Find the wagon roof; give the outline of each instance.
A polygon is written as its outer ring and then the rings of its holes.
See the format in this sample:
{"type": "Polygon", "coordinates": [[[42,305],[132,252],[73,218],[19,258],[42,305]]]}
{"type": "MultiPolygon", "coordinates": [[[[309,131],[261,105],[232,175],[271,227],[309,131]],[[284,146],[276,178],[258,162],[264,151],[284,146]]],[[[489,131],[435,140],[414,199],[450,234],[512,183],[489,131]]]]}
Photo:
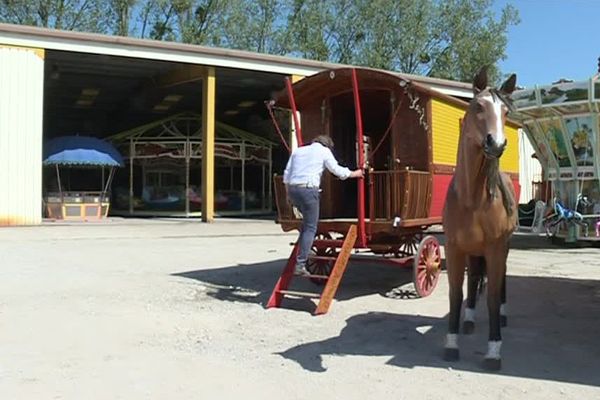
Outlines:
{"type": "MultiPolygon", "coordinates": [[[[297,108],[301,109],[332,95],[352,90],[352,68],[337,68],[323,71],[302,79],[294,84],[293,89],[297,108]]],[[[434,97],[443,99],[465,108],[469,104],[462,100],[446,95],[431,88],[425,84],[416,82],[401,74],[366,68],[355,68],[360,89],[378,89],[389,90],[408,85],[420,92],[428,94],[434,97]]],[[[279,92],[274,100],[276,106],[284,108],[291,108],[286,90],[279,92]]]]}
{"type": "MultiPolygon", "coordinates": [[[[293,85],[293,89],[296,106],[298,110],[316,103],[320,103],[324,98],[352,90],[352,67],[326,70],[302,79],[293,85]]],[[[407,85],[419,92],[462,108],[466,110],[469,103],[460,99],[440,92],[424,83],[409,79],[408,75],[367,68],[354,68],[357,73],[358,85],[361,90],[378,89],[391,90],[400,86],[407,85]]],[[[291,108],[286,90],[278,92],[274,99],[276,107],[291,108]]],[[[519,122],[509,117],[506,122],[517,127],[522,126],[519,122]]]]}

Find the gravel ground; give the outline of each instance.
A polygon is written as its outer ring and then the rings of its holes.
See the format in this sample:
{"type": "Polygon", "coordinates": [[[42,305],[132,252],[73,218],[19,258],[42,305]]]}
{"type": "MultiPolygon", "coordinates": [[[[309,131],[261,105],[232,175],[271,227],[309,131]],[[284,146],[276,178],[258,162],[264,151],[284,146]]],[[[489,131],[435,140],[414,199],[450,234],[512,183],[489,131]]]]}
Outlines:
{"type": "MultiPolygon", "coordinates": [[[[266,310],[264,306],[289,253],[295,234],[283,234],[272,221],[221,220],[213,224],[176,220],[115,220],[101,224],[50,224],[37,227],[0,229],[0,399],[193,399],[241,396],[245,399],[473,399],[600,399],[600,249],[563,249],[550,246],[538,239],[517,235],[509,257],[509,326],[504,330],[503,370],[497,374],[484,373],[480,366],[486,348],[487,330],[485,301],[479,303],[476,334],[460,339],[462,360],[454,365],[441,360],[447,310],[447,284],[445,274],[431,297],[394,299],[385,294],[400,285],[410,289],[411,271],[360,262],[351,263],[329,314],[313,317],[314,303],[308,300],[287,300],[284,308],[266,310]]],[[[300,282],[297,290],[314,290],[312,282],[300,282]]]]}

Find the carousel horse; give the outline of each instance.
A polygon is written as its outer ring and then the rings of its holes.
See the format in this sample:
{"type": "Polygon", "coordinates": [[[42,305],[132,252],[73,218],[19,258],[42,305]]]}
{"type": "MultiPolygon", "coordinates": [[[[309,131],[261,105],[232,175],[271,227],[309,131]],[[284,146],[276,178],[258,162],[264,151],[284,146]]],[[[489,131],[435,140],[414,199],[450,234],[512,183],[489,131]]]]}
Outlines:
{"type": "MultiPolygon", "coordinates": [[[[515,87],[516,75],[511,75],[499,89],[488,88],[487,68],[483,67],[475,77],[473,83],[474,95],[464,116],[459,141],[456,169],[448,190],[443,216],[443,223],[446,236],[446,257],[449,286],[449,329],[446,339],[444,358],[448,361],[459,360],[458,334],[463,294],[465,268],[469,269],[469,289],[478,288],[473,282],[481,281],[484,268],[487,276],[487,302],[489,317],[489,335],[488,348],[483,365],[487,370],[499,370],[501,366],[501,304],[505,287],[506,262],[509,250],[509,240],[516,228],[518,215],[514,188],[510,178],[499,171],[499,160],[505,150],[507,143],[504,129],[506,116],[511,105],[509,98],[515,87]]],[[[473,323],[475,310],[467,307],[464,319],[473,323]]]]}
{"type": "Polygon", "coordinates": [[[575,209],[571,209],[565,206],[561,201],[559,197],[554,197],[554,212],[547,221],[546,228],[547,233],[553,232],[553,228],[557,227],[561,223],[578,225],[584,229],[584,234],[587,238],[589,228],[587,223],[585,222],[582,214],[580,211],[582,206],[589,206],[590,204],[586,197],[580,194],[577,197],[575,209]]]}

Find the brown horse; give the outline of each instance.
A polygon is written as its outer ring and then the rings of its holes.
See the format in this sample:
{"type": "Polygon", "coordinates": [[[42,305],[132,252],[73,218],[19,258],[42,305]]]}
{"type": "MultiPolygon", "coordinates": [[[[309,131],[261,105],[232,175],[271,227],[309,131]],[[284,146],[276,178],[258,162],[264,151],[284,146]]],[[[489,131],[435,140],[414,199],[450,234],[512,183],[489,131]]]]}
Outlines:
{"type": "Polygon", "coordinates": [[[483,67],[475,77],[473,83],[474,96],[464,117],[460,135],[456,170],[448,191],[443,216],[443,224],[447,240],[445,248],[450,292],[449,330],[446,341],[444,358],[448,361],[459,360],[458,339],[459,324],[463,294],[465,267],[469,268],[469,296],[471,301],[465,312],[467,330],[473,320],[475,291],[484,269],[487,273],[487,303],[489,315],[489,335],[488,350],[484,360],[484,368],[492,370],[500,369],[501,328],[500,313],[504,289],[509,240],[517,225],[517,208],[514,189],[508,176],[499,171],[499,159],[503,153],[507,143],[504,131],[505,120],[509,105],[508,97],[515,89],[516,75],[511,75],[499,90],[488,88],[487,68],[483,67]]]}

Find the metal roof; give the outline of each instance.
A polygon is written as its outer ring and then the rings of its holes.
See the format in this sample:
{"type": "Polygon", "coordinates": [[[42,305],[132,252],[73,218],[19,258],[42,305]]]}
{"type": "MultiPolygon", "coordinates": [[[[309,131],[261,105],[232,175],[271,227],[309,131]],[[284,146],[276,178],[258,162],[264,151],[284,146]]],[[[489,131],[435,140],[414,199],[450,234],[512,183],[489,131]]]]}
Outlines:
{"type": "MultiPolygon", "coordinates": [[[[78,32],[10,24],[0,24],[0,44],[86,53],[90,53],[197,64],[212,66],[235,68],[285,74],[308,76],[323,70],[347,67],[347,65],[316,61],[304,59],[271,55],[246,51],[218,48],[180,43],[78,32]]],[[[472,97],[472,84],[408,74],[396,73],[402,77],[420,83],[448,95],[468,98],[472,97]]]]}

